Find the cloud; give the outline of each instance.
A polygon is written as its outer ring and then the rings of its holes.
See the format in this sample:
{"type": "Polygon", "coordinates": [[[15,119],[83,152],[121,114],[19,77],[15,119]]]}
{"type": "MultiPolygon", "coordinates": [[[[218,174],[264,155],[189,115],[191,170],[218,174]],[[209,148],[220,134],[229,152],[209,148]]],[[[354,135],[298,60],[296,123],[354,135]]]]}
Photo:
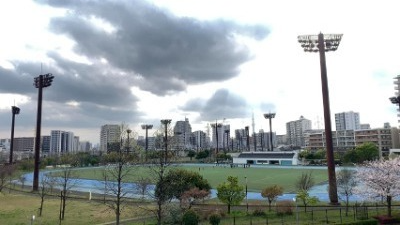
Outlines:
{"type": "Polygon", "coordinates": [[[269,32],[266,27],[258,25],[241,25],[228,21],[221,20],[211,21],[202,21],[186,17],[178,17],[144,1],[38,1],[41,3],[68,9],[68,13],[64,17],[53,18],[49,26],[54,33],[61,35],[66,35],[76,43],[75,48],[76,53],[83,55],[90,59],[97,59],[104,58],[114,67],[124,71],[141,77],[136,84],[142,89],[158,95],[169,94],[186,90],[188,85],[227,80],[238,75],[240,65],[250,60],[252,56],[247,47],[237,42],[234,36],[238,35],[247,36],[259,40],[265,38],[269,32]],[[104,27],[111,27],[105,30],[104,27]]]}
{"type": "Polygon", "coordinates": [[[242,97],[233,93],[226,89],[220,89],[215,92],[211,98],[207,100],[199,99],[192,99],[186,102],[186,104],[181,108],[184,110],[198,112],[201,114],[201,120],[208,121],[218,119],[229,118],[231,119],[248,117],[251,113],[251,109],[245,99],[242,97]]]}

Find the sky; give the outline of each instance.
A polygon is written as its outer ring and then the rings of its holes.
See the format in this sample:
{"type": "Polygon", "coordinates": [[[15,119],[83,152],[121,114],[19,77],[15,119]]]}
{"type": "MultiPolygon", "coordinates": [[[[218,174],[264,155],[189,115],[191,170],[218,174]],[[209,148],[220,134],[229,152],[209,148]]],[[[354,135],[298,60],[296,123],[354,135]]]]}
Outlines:
{"type": "Polygon", "coordinates": [[[10,106],[17,105],[21,110],[15,121],[15,137],[35,136],[38,91],[33,84],[33,79],[41,74],[51,73],[55,76],[52,86],[43,89],[42,124],[41,135],[49,135],[50,130],[60,130],[71,131],[82,140],[98,143],[101,125],[126,123],[137,135],[144,135],[141,124],[154,124],[154,130],[160,129],[160,119],[172,119],[172,123],[188,118],[194,130],[206,130],[207,124],[218,122],[231,125],[231,130],[252,126],[254,117],[254,130],[269,130],[268,121],[263,117],[264,113],[275,112],[276,116],[272,121],[272,130],[278,134],[286,134],[286,122],[297,120],[302,116],[311,120],[314,129],[323,129],[324,125],[319,57],[317,53],[304,52],[297,40],[298,35],[343,34],[338,50],[326,53],[332,126],[335,130],[334,113],[350,111],[360,112],[360,123],[369,123],[372,128],[382,127],[385,122],[397,127],[397,107],[388,100],[395,95],[393,78],[400,74],[400,30],[397,25],[400,18],[398,1],[358,0],[353,1],[295,0],[274,1],[270,0],[85,0],[78,1],[57,0],[0,1],[0,26],[3,32],[0,41],[0,138],[10,138],[12,114],[10,106]]]}

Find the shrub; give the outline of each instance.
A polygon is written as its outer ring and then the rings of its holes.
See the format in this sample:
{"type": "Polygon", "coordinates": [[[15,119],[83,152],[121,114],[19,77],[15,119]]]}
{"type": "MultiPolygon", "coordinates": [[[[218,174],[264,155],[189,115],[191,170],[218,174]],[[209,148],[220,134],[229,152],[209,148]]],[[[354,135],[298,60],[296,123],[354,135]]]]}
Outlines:
{"type": "Polygon", "coordinates": [[[212,225],[218,225],[220,223],[221,217],[219,214],[213,213],[215,214],[212,214],[209,218],[209,223],[212,225]]]}
{"type": "Polygon", "coordinates": [[[288,200],[284,201],[280,201],[276,203],[276,211],[277,215],[292,215],[293,213],[293,202],[288,200]]]}
{"type": "Polygon", "coordinates": [[[193,210],[189,210],[185,212],[182,218],[183,225],[197,225],[199,222],[199,217],[193,210]]]}
{"type": "Polygon", "coordinates": [[[254,215],[252,216],[265,216],[266,214],[264,210],[260,208],[258,208],[254,210],[252,214],[254,215]]]}

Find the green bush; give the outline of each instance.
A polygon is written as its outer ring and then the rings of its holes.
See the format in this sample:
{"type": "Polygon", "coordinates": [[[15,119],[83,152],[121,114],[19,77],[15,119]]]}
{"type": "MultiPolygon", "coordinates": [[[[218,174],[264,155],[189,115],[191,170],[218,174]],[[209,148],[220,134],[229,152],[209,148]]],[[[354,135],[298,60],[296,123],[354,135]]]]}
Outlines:
{"type": "Polygon", "coordinates": [[[199,222],[199,217],[193,210],[189,210],[185,212],[182,218],[182,221],[183,225],[197,225],[199,222]]]}
{"type": "Polygon", "coordinates": [[[378,223],[378,221],[376,220],[364,220],[362,221],[358,221],[346,223],[344,224],[348,225],[377,225],[378,223]]]}
{"type": "Polygon", "coordinates": [[[219,224],[221,220],[221,216],[218,214],[215,213],[213,214],[209,217],[209,223],[212,225],[217,225],[219,224]]]}

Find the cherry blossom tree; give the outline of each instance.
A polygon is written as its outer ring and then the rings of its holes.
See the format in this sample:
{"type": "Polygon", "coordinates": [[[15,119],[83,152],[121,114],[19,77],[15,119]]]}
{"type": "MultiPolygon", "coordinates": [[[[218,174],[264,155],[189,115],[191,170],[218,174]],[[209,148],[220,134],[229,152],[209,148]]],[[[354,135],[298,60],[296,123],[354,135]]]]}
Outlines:
{"type": "Polygon", "coordinates": [[[371,199],[375,199],[379,197],[383,197],[386,201],[387,205],[387,212],[388,216],[391,216],[391,207],[393,198],[400,195],[400,157],[392,159],[386,160],[379,160],[366,162],[361,166],[357,168],[357,176],[359,180],[360,184],[356,190],[357,193],[362,196],[371,199]]]}

